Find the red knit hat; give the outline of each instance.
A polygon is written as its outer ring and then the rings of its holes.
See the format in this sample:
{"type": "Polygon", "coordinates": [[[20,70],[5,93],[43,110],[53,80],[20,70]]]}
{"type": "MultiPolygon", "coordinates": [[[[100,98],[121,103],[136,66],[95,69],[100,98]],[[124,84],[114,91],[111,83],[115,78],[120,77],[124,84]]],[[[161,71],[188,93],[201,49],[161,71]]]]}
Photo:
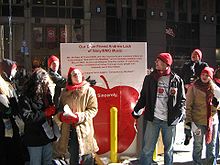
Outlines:
{"type": "Polygon", "coordinates": [[[173,61],[172,56],[168,53],[161,53],[156,57],[161,60],[165,63],[170,66],[171,64],[172,66],[173,61]]]}
{"type": "Polygon", "coordinates": [[[59,60],[55,55],[51,55],[48,59],[48,68],[50,68],[52,62],[56,61],[59,62],[59,60]]]}
{"type": "Polygon", "coordinates": [[[198,55],[200,60],[202,59],[202,53],[200,49],[195,49],[192,53],[192,54],[195,53],[198,55]]]}
{"type": "Polygon", "coordinates": [[[68,76],[76,69],[78,69],[81,73],[82,74],[83,74],[81,70],[77,68],[73,67],[70,67],[68,72],[68,76]]]}
{"type": "Polygon", "coordinates": [[[210,67],[206,67],[202,70],[201,74],[206,73],[208,74],[211,79],[213,79],[214,69],[210,67]]]}

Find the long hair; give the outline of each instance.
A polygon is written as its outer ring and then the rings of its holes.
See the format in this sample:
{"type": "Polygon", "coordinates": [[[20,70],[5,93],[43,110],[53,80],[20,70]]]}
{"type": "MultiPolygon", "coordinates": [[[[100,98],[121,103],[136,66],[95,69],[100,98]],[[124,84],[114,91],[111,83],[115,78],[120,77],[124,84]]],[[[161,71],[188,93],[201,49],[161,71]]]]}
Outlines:
{"type": "Polygon", "coordinates": [[[28,81],[24,84],[23,93],[25,95],[32,98],[41,98],[46,94],[51,93],[49,89],[49,84],[53,82],[52,81],[49,76],[45,69],[40,68],[36,68],[33,72],[31,76],[28,81]]]}

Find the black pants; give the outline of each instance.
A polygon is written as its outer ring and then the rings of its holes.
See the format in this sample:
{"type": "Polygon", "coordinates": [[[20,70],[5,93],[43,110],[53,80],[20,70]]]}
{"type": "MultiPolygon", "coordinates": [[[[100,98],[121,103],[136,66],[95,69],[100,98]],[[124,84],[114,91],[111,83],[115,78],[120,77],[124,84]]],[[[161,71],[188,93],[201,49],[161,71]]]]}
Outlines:
{"type": "Polygon", "coordinates": [[[76,130],[75,128],[72,128],[70,134],[69,146],[70,158],[70,165],[94,165],[94,159],[92,154],[83,155],[80,159],[79,154],[79,146],[76,130]]]}
{"type": "Polygon", "coordinates": [[[15,137],[11,138],[4,138],[0,140],[0,165],[24,165],[25,163],[25,153],[24,148],[21,142],[21,139],[18,137],[14,138],[15,137]]]}

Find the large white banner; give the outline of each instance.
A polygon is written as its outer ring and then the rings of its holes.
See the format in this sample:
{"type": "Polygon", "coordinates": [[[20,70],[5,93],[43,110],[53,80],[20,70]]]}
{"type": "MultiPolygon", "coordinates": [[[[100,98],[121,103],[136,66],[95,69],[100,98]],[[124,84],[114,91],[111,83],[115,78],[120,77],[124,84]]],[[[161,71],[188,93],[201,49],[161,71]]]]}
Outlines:
{"type": "Polygon", "coordinates": [[[80,69],[84,72],[85,78],[89,76],[97,82],[94,88],[97,94],[99,110],[97,115],[94,120],[96,138],[100,149],[98,154],[104,154],[109,152],[110,148],[110,108],[115,106],[118,110],[118,153],[135,154],[137,150],[136,130],[134,126],[135,122],[131,115],[134,106],[139,96],[139,94],[147,69],[147,43],[143,42],[93,42],[89,43],[61,43],[61,74],[66,77],[70,66],[73,66],[80,69]]]}

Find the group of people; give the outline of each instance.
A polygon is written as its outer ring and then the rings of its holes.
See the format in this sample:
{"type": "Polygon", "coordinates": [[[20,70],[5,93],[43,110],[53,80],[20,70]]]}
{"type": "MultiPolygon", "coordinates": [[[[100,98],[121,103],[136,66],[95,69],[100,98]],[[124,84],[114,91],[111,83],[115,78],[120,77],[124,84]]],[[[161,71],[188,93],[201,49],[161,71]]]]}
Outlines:
{"type": "Polygon", "coordinates": [[[16,91],[16,85],[13,80],[16,73],[17,67],[16,63],[8,59],[3,59],[1,63],[0,88],[0,160],[0,164],[5,165],[23,165],[28,161],[28,165],[53,165],[53,159],[58,158],[63,158],[69,165],[93,165],[95,153],[98,151],[98,146],[94,136],[93,119],[96,115],[98,111],[97,98],[94,89],[90,86],[95,84],[95,80],[85,79],[83,72],[77,68],[70,67],[68,73],[67,78],[62,77],[59,73],[59,59],[53,55],[48,58],[48,71],[40,67],[35,67],[31,75],[23,85],[22,91],[16,91]]]}
{"type": "Polygon", "coordinates": [[[164,147],[164,165],[173,165],[173,149],[176,133],[176,125],[180,122],[184,121],[184,127],[185,139],[184,144],[188,145],[193,135],[193,151],[192,156],[193,160],[193,164],[198,165],[206,164],[209,165],[216,165],[219,151],[218,125],[219,121],[218,114],[220,107],[219,103],[220,99],[220,69],[216,69],[215,73],[213,68],[209,67],[207,63],[202,61],[202,52],[198,49],[194,49],[191,55],[191,61],[184,64],[179,75],[171,71],[171,66],[173,62],[172,56],[168,53],[160,53],[156,58],[155,62],[156,66],[154,71],[145,77],[139,98],[132,114],[135,119],[138,119],[142,114],[140,113],[142,108],[146,109],[143,113],[145,122],[147,122],[143,141],[143,146],[140,157],[140,165],[151,165],[153,162],[153,153],[161,130],[164,147]],[[203,143],[205,138],[206,150],[206,155],[205,164],[202,160],[201,155],[202,157],[203,143]]]}
{"type": "MultiPolygon", "coordinates": [[[[13,80],[16,73],[17,66],[15,62],[5,59],[1,62],[0,91],[0,164],[9,165],[13,164],[20,165],[24,165],[28,157],[29,165],[52,165],[52,159],[58,157],[67,159],[70,165],[75,165],[79,164],[88,165],[93,165],[95,153],[99,150],[94,135],[93,119],[98,111],[98,105],[95,91],[91,86],[95,84],[95,80],[85,79],[83,72],[77,68],[70,67],[66,79],[59,74],[60,61],[56,56],[52,55],[47,60],[48,69],[46,70],[40,67],[36,67],[31,75],[24,84],[22,90],[18,92],[15,84],[13,80]]],[[[201,156],[204,138],[206,143],[206,164],[211,165],[215,165],[218,156],[219,148],[219,140],[218,129],[219,119],[218,110],[220,110],[220,69],[213,70],[208,64],[202,61],[202,53],[199,49],[195,49],[191,55],[191,61],[183,65],[182,72],[178,75],[171,70],[173,59],[169,53],[160,53],[156,58],[154,71],[145,77],[139,98],[131,115],[137,120],[141,115],[142,108],[146,108],[143,114],[146,122],[145,134],[143,140],[143,146],[140,158],[140,165],[151,165],[153,162],[153,153],[161,130],[164,147],[164,165],[173,165],[173,149],[176,133],[176,125],[180,122],[184,121],[185,128],[184,131],[186,136],[185,143],[187,145],[193,135],[193,163],[198,165],[202,164],[201,156]]]]}

